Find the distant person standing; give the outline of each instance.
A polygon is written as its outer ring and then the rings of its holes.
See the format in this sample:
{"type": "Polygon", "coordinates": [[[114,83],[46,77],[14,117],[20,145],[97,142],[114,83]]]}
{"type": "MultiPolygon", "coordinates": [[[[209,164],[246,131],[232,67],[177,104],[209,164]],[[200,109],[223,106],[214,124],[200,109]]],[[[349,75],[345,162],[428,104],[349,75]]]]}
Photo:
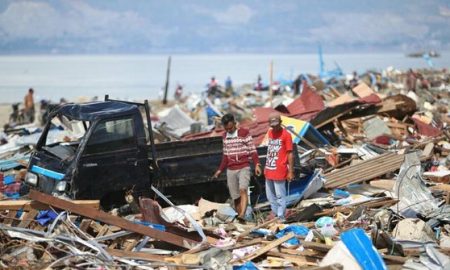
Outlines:
{"type": "Polygon", "coordinates": [[[268,132],[268,142],[266,162],[264,173],[266,179],[265,184],[266,195],[270,203],[271,207],[272,213],[282,221],[285,221],[286,203],[286,181],[292,181],[294,177],[294,163],[292,138],[288,131],[281,126],[281,118],[279,113],[271,113],[269,116],[269,124],[271,128],[268,132]]]}
{"type": "Polygon", "coordinates": [[[183,88],[182,85],[178,84],[177,83],[177,88],[176,86],[174,97],[176,101],[180,101],[182,97],[183,92],[183,88]]]}
{"type": "Polygon", "coordinates": [[[210,83],[208,85],[208,96],[216,96],[216,95],[218,91],[218,84],[214,76],[212,77],[211,78],[210,83]]]}
{"type": "Polygon", "coordinates": [[[258,91],[262,91],[263,89],[263,87],[261,75],[258,75],[256,84],[254,88],[254,90],[258,91]]]}
{"type": "Polygon", "coordinates": [[[228,76],[225,82],[225,89],[226,93],[230,96],[232,96],[233,92],[233,88],[232,81],[230,76],[228,76]]]}
{"type": "Polygon", "coordinates": [[[28,92],[24,99],[24,110],[26,122],[33,123],[34,121],[35,113],[34,100],[33,96],[34,92],[33,88],[29,88],[28,92]]]}
{"type": "Polygon", "coordinates": [[[302,77],[300,74],[294,81],[293,83],[294,97],[299,95],[300,93],[300,89],[302,81],[302,77]]]}
{"type": "Polygon", "coordinates": [[[412,69],[409,69],[406,75],[406,91],[416,91],[416,85],[418,76],[417,75],[412,69]]]}
{"type": "Polygon", "coordinates": [[[358,85],[359,81],[359,77],[357,72],[355,70],[353,73],[353,76],[349,83],[350,83],[350,90],[351,90],[358,85]]]}

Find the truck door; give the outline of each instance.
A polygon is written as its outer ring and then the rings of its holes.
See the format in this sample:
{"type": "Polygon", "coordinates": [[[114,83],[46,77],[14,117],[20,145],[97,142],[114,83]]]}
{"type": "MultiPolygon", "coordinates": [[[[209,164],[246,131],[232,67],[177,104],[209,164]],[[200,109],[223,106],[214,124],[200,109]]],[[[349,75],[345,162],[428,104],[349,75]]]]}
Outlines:
{"type": "Polygon", "coordinates": [[[140,170],[146,169],[141,156],[136,137],[136,127],[132,114],[127,118],[102,120],[95,125],[92,132],[89,137],[79,162],[78,167],[78,174],[74,182],[74,187],[77,192],[77,198],[101,199],[106,195],[132,189],[140,181],[142,182],[140,170]]]}

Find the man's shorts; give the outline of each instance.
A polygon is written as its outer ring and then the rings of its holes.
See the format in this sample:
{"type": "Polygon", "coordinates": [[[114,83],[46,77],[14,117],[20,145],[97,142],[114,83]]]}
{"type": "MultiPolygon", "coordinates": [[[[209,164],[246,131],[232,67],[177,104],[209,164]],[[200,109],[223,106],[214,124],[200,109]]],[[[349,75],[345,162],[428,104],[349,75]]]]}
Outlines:
{"type": "Polygon", "coordinates": [[[239,199],[240,195],[240,190],[243,189],[247,189],[249,185],[250,179],[250,167],[245,167],[245,168],[234,170],[227,169],[227,183],[230,195],[233,200],[239,199]]]}

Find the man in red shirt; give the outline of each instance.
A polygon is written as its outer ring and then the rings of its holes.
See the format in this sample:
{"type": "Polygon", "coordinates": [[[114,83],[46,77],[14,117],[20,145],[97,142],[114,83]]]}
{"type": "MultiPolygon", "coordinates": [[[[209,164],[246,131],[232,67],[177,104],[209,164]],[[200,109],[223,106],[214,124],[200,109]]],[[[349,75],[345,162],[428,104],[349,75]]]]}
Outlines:
{"type": "Polygon", "coordinates": [[[281,220],[285,220],[286,202],[286,181],[292,181],[294,177],[293,147],[292,138],[288,131],[281,126],[281,119],[280,114],[276,113],[269,114],[269,124],[271,128],[268,132],[268,144],[266,162],[264,172],[266,180],[265,183],[266,195],[270,203],[273,214],[281,220]]]}
{"type": "Polygon", "coordinates": [[[234,202],[235,207],[238,214],[238,220],[244,222],[245,211],[246,211],[248,200],[247,190],[250,182],[250,159],[252,159],[255,166],[255,174],[260,175],[262,171],[254,143],[248,129],[242,128],[237,128],[233,114],[227,114],[222,117],[221,121],[226,132],[223,135],[223,156],[222,161],[218,169],[212,177],[217,178],[223,170],[227,169],[227,183],[230,195],[234,202]]]}

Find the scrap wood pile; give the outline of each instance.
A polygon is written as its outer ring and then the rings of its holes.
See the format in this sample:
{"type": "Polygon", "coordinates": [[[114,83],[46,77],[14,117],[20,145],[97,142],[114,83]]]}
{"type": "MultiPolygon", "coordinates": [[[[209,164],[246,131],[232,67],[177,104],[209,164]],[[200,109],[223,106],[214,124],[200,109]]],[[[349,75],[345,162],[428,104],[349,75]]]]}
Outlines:
{"type": "MultiPolygon", "coordinates": [[[[304,91],[297,101],[280,102],[266,110],[247,111],[246,106],[238,102],[231,105],[244,118],[253,113],[256,120],[251,123],[255,142],[259,144],[262,140],[260,130],[267,131],[264,117],[272,110],[282,111],[284,116],[309,121],[330,143],[326,145],[316,145],[315,139],[298,146],[300,160],[304,171],[311,167],[314,174],[302,191],[289,193],[286,220],[279,220],[270,216],[267,202],[253,205],[253,214],[248,216],[246,224],[236,221],[234,209],[228,204],[211,202],[202,199],[195,205],[184,205],[162,208],[155,200],[140,198],[136,207],[139,213],[120,217],[113,211],[107,213],[99,210],[99,201],[76,201],[64,200],[34,191],[28,193],[22,185],[29,151],[27,144],[12,135],[8,139],[16,143],[0,153],[3,159],[0,163],[3,178],[0,187],[4,197],[0,203],[0,266],[4,268],[118,268],[131,267],[153,269],[231,269],[297,268],[304,269],[448,269],[450,265],[450,147],[449,139],[446,90],[438,83],[440,76],[449,76],[436,72],[423,73],[431,80],[431,90],[411,91],[396,95],[385,95],[362,83],[350,91],[342,91],[335,87],[311,88],[304,91]],[[319,95],[323,106],[310,107],[319,95]]],[[[185,119],[190,125],[160,127],[160,139],[192,139],[221,134],[218,130],[185,135],[195,121],[185,119]]],[[[405,74],[394,73],[390,75],[389,89],[394,91],[405,74]]]]}
{"type": "MultiPolygon", "coordinates": [[[[286,221],[268,217],[243,224],[232,221],[234,214],[230,206],[201,200],[197,206],[187,205],[161,209],[155,200],[141,198],[139,204],[141,214],[120,217],[98,210],[99,201],[67,201],[35,191],[28,193],[29,200],[5,200],[0,203],[1,216],[0,259],[3,268],[52,268],[99,267],[115,269],[123,267],[188,269],[193,268],[227,269],[233,266],[244,269],[257,269],[278,267],[285,268],[295,267],[303,269],[392,269],[403,267],[423,267],[427,265],[434,269],[445,269],[450,251],[448,245],[450,229],[449,222],[450,207],[447,203],[439,207],[439,194],[419,194],[428,190],[417,182],[422,180],[410,168],[419,158],[414,152],[406,158],[398,180],[376,180],[367,185],[330,190],[332,196],[319,196],[303,200],[291,207],[286,221]],[[431,227],[440,227],[439,235],[431,227]],[[423,201],[422,196],[433,199],[423,201]],[[387,193],[399,194],[391,197],[387,193]],[[410,218],[423,215],[427,217],[410,218]]],[[[433,191],[450,190],[446,184],[434,186],[433,191]]]]}
{"type": "Polygon", "coordinates": [[[0,259],[3,268],[42,268],[93,267],[116,268],[133,266],[153,269],[164,268],[196,268],[227,269],[232,266],[250,269],[279,267],[284,268],[319,269],[393,269],[402,267],[414,269],[445,269],[450,255],[450,210],[449,201],[450,185],[438,182],[449,182],[443,177],[424,182],[420,160],[428,159],[430,144],[426,144],[421,150],[404,154],[388,153],[341,168],[344,178],[336,177],[336,170],[320,175],[325,187],[302,200],[296,200],[289,208],[287,219],[283,221],[260,214],[266,212],[263,205],[256,205],[254,217],[244,225],[233,220],[235,214],[230,205],[200,200],[197,205],[183,205],[162,209],[156,201],[144,198],[139,199],[140,214],[120,217],[98,210],[99,201],[70,201],[33,191],[20,200],[3,200],[0,204],[1,215],[0,259]],[[353,181],[352,176],[360,166],[380,169],[377,175],[386,177],[391,172],[399,172],[395,179],[380,179],[376,175],[368,180],[353,181]],[[327,188],[327,176],[334,185],[339,182],[339,188],[327,188]],[[378,166],[380,160],[389,160],[392,167],[378,166]],[[398,165],[390,160],[398,157],[403,161],[398,165]]]}

